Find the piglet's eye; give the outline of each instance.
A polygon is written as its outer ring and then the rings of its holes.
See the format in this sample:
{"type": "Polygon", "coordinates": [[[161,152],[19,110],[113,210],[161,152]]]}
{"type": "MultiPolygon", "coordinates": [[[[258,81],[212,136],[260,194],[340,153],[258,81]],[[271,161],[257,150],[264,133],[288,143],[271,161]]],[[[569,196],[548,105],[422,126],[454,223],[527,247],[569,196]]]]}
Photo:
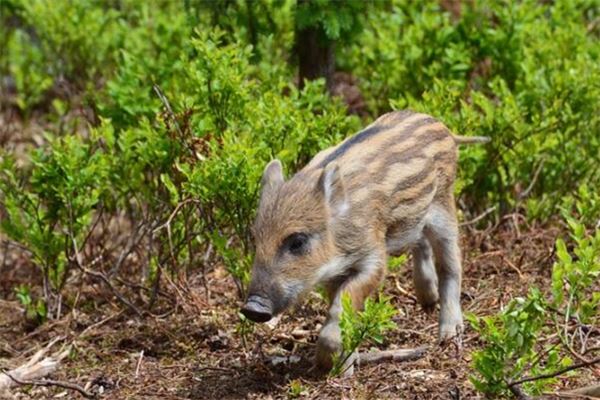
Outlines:
{"type": "Polygon", "coordinates": [[[301,255],[307,252],[308,249],[309,235],[305,233],[295,233],[288,236],[284,241],[284,246],[291,254],[296,255],[301,255]]]}

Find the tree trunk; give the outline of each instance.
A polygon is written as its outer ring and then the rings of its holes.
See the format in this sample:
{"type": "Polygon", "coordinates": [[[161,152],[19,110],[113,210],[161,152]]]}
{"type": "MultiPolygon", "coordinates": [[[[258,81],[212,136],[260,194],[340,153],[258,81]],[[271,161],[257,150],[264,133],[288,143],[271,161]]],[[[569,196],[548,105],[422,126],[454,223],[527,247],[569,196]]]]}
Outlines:
{"type": "Polygon", "coordinates": [[[303,89],[305,80],[314,80],[322,77],[325,78],[328,91],[331,92],[333,85],[333,77],[335,69],[335,45],[334,41],[327,39],[325,34],[320,26],[311,26],[296,31],[296,49],[299,61],[299,87],[303,89]]]}

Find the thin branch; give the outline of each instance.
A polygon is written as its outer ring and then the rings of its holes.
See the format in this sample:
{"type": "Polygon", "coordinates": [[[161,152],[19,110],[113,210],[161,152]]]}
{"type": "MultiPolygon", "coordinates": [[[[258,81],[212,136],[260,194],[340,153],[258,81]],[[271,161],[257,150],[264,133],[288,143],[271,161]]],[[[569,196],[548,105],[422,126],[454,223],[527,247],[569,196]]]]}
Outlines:
{"type": "Polygon", "coordinates": [[[120,254],[117,260],[109,272],[109,276],[112,276],[117,273],[126,259],[149,231],[151,229],[144,224],[144,222],[136,227],[133,232],[128,239],[125,247],[120,254]]]}
{"type": "Polygon", "coordinates": [[[600,346],[596,346],[596,347],[587,348],[583,354],[585,355],[586,354],[593,352],[600,351],[600,346]]]}
{"type": "Polygon", "coordinates": [[[176,129],[180,139],[190,152],[193,157],[199,160],[199,157],[196,152],[193,146],[189,142],[185,140],[185,136],[183,131],[171,106],[168,100],[158,85],[154,83],[153,88],[155,92],[164,106],[167,112],[169,118],[174,125],[176,129]]]}
{"type": "Polygon", "coordinates": [[[496,206],[492,206],[484,211],[483,213],[471,220],[460,223],[459,226],[465,226],[472,225],[478,222],[483,219],[488,215],[495,211],[496,210],[496,206]]]}
{"type": "Polygon", "coordinates": [[[73,244],[73,248],[75,252],[75,264],[80,270],[89,275],[98,278],[104,282],[109,288],[117,298],[120,301],[125,305],[134,311],[138,316],[142,316],[143,314],[135,305],[128,300],[115,288],[107,277],[103,273],[90,270],[82,265],[82,258],[77,245],[76,240],[72,235],[71,237],[73,244]]]}
{"type": "Polygon", "coordinates": [[[155,233],[165,228],[165,227],[168,228],[176,215],[183,206],[190,203],[200,203],[198,200],[189,198],[178,203],[174,210],[173,211],[169,216],[166,222],[162,224],[153,230],[153,233],[155,233]]]}
{"type": "Polygon", "coordinates": [[[538,179],[540,173],[546,160],[545,160],[544,156],[540,162],[534,173],[533,177],[528,187],[522,192],[518,195],[518,200],[522,200],[528,197],[538,179]]]}
{"type": "Polygon", "coordinates": [[[132,310],[139,316],[142,316],[143,314],[136,306],[127,299],[115,288],[107,277],[103,274],[99,272],[92,271],[82,266],[81,264],[77,263],[78,267],[85,273],[93,277],[98,278],[104,282],[112,292],[117,299],[132,310]]]}
{"type": "Polygon", "coordinates": [[[183,138],[183,134],[168,100],[160,88],[157,84],[153,84],[153,88],[155,92],[164,106],[168,113],[170,118],[174,124],[181,138],[182,136],[183,138]]]}
{"type": "Polygon", "coordinates": [[[81,386],[77,384],[63,381],[51,380],[44,379],[42,380],[22,380],[17,378],[13,376],[7,371],[1,371],[6,375],[12,380],[16,383],[20,385],[25,385],[40,386],[49,387],[54,386],[76,391],[86,398],[91,399],[97,399],[96,395],[86,390],[81,386]]]}
{"type": "Polygon", "coordinates": [[[544,379],[552,378],[563,374],[570,371],[582,368],[591,366],[595,364],[600,363],[600,356],[587,362],[577,363],[554,372],[531,377],[524,378],[519,380],[508,383],[509,388],[528,382],[544,379]]]}
{"type": "Polygon", "coordinates": [[[121,315],[124,311],[122,310],[109,316],[85,328],[82,332],[78,334],[78,337],[83,337],[89,332],[99,327],[109,321],[121,315]]]}

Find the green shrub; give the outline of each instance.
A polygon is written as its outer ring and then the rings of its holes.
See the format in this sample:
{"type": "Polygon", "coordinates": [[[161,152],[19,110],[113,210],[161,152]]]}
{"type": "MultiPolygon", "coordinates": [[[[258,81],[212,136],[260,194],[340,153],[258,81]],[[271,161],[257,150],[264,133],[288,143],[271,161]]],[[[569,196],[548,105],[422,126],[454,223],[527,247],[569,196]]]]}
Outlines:
{"type": "Polygon", "coordinates": [[[340,325],[342,336],[342,346],[343,350],[342,354],[334,359],[334,365],[331,371],[331,375],[339,375],[345,372],[343,368],[348,368],[347,362],[353,355],[360,345],[367,341],[371,341],[380,344],[383,342],[383,333],[388,330],[395,328],[396,324],[392,321],[392,317],[396,314],[396,310],[390,303],[390,299],[382,295],[376,300],[367,297],[362,311],[356,311],[353,306],[352,301],[349,295],[345,294],[342,297],[342,313],[340,321],[340,325]]]}
{"type": "Polygon", "coordinates": [[[47,149],[39,149],[32,154],[32,171],[19,171],[9,156],[2,156],[2,169],[0,177],[0,191],[6,215],[1,224],[2,229],[10,238],[26,247],[32,254],[33,261],[41,270],[46,296],[52,290],[59,291],[64,285],[75,255],[73,251],[88,237],[93,212],[107,188],[108,178],[108,162],[92,145],[73,135],[65,138],[51,139],[47,149]]]}
{"type": "MultiPolygon", "coordinates": [[[[570,253],[562,239],[556,240],[556,250],[557,260],[552,269],[552,297],[544,296],[537,287],[531,289],[526,298],[514,298],[505,308],[495,315],[484,317],[469,316],[470,323],[480,335],[485,347],[473,353],[473,365],[477,373],[470,378],[477,389],[489,395],[500,395],[509,393],[510,384],[526,376],[536,376],[557,371],[571,364],[571,348],[580,348],[576,341],[581,340],[572,330],[587,326],[597,326],[600,321],[600,294],[598,285],[600,274],[600,230],[597,229],[593,235],[587,233],[584,225],[574,220],[569,220],[573,249],[570,253]],[[578,323],[575,328],[569,326],[569,322],[574,320],[578,323]],[[558,340],[551,340],[552,337],[558,337],[558,340]]],[[[550,378],[537,380],[524,384],[525,391],[536,395],[547,389],[557,379],[550,378]]]]}
{"type": "Polygon", "coordinates": [[[175,7],[173,2],[168,2],[165,8],[156,7],[155,3],[133,1],[131,6],[121,14],[127,18],[125,27],[129,29],[120,49],[115,55],[117,67],[114,75],[108,76],[105,89],[95,94],[95,98],[100,116],[110,119],[118,130],[136,124],[141,117],[152,121],[162,104],[153,89],[153,85],[157,83],[166,93],[175,93],[183,89],[186,93],[190,88],[180,83],[186,74],[185,61],[194,56],[191,42],[192,28],[189,24],[186,15],[181,8],[175,7]]]}
{"type": "Polygon", "coordinates": [[[354,0],[349,0],[342,3],[338,3],[328,0],[316,0],[314,1],[299,1],[297,5],[295,15],[296,29],[301,30],[307,27],[319,27],[325,37],[322,39],[337,40],[342,39],[346,40],[361,30],[361,22],[360,15],[367,10],[368,1],[354,0]]]}
{"type": "Polygon", "coordinates": [[[25,309],[25,319],[33,325],[31,326],[36,326],[44,322],[47,317],[46,303],[43,299],[39,298],[35,300],[32,298],[29,286],[24,284],[22,284],[15,288],[15,293],[18,300],[25,309]]]}
{"type": "Polygon", "coordinates": [[[40,50],[34,46],[32,41],[24,31],[16,30],[8,39],[6,43],[8,66],[8,71],[14,82],[16,90],[15,102],[17,107],[23,112],[26,118],[31,110],[42,102],[46,93],[53,86],[53,79],[47,72],[44,56],[40,50]]]}
{"type": "MultiPolygon", "coordinates": [[[[127,91],[114,90],[109,81],[110,105],[100,100],[101,123],[86,136],[73,134],[58,138],[48,135],[49,146],[36,150],[31,167],[19,168],[6,157],[2,174],[2,198],[8,217],[3,222],[4,232],[33,252],[36,263],[52,283],[52,289],[58,296],[71,269],[79,264],[73,257],[78,251],[84,260],[79,260],[87,269],[98,256],[106,261],[100,272],[109,278],[118,272],[133,247],[145,246],[147,253],[138,277],[144,285],[157,285],[163,272],[182,279],[198,262],[195,257],[212,245],[233,276],[243,297],[252,259],[251,226],[257,201],[258,185],[265,164],[274,157],[280,158],[291,174],[320,149],[337,141],[357,128],[358,120],[348,116],[340,103],[329,99],[321,82],[314,82],[299,91],[283,77],[262,80],[255,72],[249,47],[225,42],[222,32],[200,32],[182,40],[189,53],[171,53],[161,62],[177,64],[182,74],[162,76],[150,100],[141,108],[120,107],[135,99],[147,97],[152,83],[134,83],[127,91]],[[107,227],[116,216],[125,218],[133,231],[131,239],[115,243],[101,256],[86,246],[85,238],[110,241],[107,227]]],[[[135,75],[138,65],[124,63],[116,77],[135,75]]],[[[90,270],[92,279],[104,278],[90,270]]]]}
{"type": "Polygon", "coordinates": [[[119,44],[121,32],[117,28],[117,20],[118,14],[116,10],[104,9],[101,4],[91,0],[74,1],[66,0],[33,0],[21,2],[21,17],[26,25],[35,33],[36,42],[46,61],[47,72],[56,79],[65,79],[81,88],[91,85],[93,87],[97,79],[103,71],[111,65],[112,59],[119,44]]]}

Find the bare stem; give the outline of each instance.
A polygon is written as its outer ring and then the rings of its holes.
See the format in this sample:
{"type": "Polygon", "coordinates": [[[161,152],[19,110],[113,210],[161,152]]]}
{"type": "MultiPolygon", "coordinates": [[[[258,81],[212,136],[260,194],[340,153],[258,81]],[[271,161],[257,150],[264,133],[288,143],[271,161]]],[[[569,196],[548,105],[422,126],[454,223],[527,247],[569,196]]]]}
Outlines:
{"type": "Polygon", "coordinates": [[[43,386],[47,387],[54,386],[77,391],[84,397],[88,399],[96,399],[96,395],[86,390],[81,386],[77,384],[69,382],[45,379],[41,380],[25,380],[19,379],[13,376],[7,371],[1,371],[17,384],[22,385],[43,386]]]}

